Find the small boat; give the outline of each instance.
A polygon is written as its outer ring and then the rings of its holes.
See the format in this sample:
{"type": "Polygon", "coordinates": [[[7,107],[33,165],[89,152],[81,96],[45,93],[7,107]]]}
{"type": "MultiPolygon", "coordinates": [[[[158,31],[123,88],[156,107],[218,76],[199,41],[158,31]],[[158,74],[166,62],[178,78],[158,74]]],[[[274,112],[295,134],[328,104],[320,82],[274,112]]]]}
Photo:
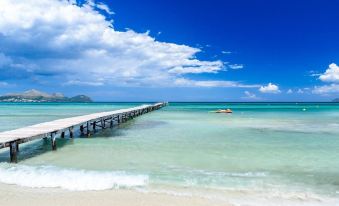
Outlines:
{"type": "Polygon", "coordinates": [[[232,113],[234,112],[230,109],[220,109],[216,111],[214,112],[216,113],[232,113]]]}

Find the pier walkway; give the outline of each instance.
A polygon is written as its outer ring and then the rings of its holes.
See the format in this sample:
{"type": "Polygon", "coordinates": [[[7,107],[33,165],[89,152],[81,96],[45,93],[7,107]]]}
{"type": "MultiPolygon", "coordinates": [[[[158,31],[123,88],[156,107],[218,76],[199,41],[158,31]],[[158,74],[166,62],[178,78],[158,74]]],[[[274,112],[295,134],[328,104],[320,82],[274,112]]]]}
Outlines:
{"type": "Polygon", "coordinates": [[[13,130],[2,132],[0,132],[0,149],[8,147],[10,148],[10,162],[17,162],[17,154],[19,151],[19,144],[35,140],[41,138],[50,138],[53,151],[57,149],[56,142],[56,137],[64,138],[67,134],[70,138],[74,138],[74,130],[79,127],[80,134],[83,135],[89,136],[99,129],[99,128],[104,129],[109,127],[113,127],[113,125],[119,124],[135,117],[161,108],[167,105],[167,103],[158,103],[151,105],[144,105],[131,108],[91,114],[55,120],[13,130]]]}

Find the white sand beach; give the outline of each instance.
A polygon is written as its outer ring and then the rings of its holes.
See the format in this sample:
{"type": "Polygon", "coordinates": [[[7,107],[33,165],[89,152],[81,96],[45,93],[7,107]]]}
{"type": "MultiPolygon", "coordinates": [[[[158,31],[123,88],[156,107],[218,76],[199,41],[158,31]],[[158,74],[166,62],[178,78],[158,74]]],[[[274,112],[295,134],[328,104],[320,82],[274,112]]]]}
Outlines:
{"type": "Polygon", "coordinates": [[[32,206],[60,205],[67,206],[90,206],[94,205],[109,206],[113,205],[126,206],[179,206],[177,205],[211,206],[215,205],[222,206],[227,206],[231,205],[223,201],[204,198],[200,197],[178,196],[167,194],[146,193],[129,190],[116,190],[94,191],[78,192],[55,189],[36,189],[0,184],[0,205],[13,206],[23,206],[21,205],[32,206]]]}

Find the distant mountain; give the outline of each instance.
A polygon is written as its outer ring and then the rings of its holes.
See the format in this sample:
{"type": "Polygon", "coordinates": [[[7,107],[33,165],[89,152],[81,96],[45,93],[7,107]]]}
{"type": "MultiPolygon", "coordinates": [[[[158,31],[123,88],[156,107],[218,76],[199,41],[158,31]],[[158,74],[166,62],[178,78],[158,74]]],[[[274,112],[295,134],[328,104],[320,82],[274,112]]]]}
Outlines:
{"type": "Polygon", "coordinates": [[[339,102],[339,98],[337,98],[332,101],[334,102],[339,102]]]}
{"type": "Polygon", "coordinates": [[[92,102],[91,98],[87,96],[83,95],[79,95],[69,98],[69,101],[72,102],[92,102]]]}
{"type": "Polygon", "coordinates": [[[92,102],[91,98],[87,96],[83,95],[79,95],[72,97],[66,97],[61,93],[56,93],[50,94],[33,89],[29,90],[22,93],[13,93],[0,96],[0,102],[92,102]]]}

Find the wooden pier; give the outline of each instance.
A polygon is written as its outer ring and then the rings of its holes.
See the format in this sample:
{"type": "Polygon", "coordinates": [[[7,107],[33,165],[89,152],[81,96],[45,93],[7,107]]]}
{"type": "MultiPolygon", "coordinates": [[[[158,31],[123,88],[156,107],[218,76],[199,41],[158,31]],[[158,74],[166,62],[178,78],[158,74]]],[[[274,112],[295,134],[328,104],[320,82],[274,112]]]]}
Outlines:
{"type": "Polygon", "coordinates": [[[99,129],[111,128],[115,125],[122,123],[137,116],[159,109],[167,105],[167,103],[158,103],[151,105],[144,105],[136,107],[111,111],[107,112],[103,112],[80,116],[55,120],[13,130],[2,132],[0,134],[0,149],[8,147],[10,148],[10,162],[17,162],[17,155],[19,151],[19,144],[35,140],[41,138],[50,138],[53,151],[57,149],[56,141],[56,137],[63,138],[67,135],[71,138],[73,138],[75,134],[75,129],[79,128],[80,134],[83,135],[89,136],[94,133],[99,129]]]}

